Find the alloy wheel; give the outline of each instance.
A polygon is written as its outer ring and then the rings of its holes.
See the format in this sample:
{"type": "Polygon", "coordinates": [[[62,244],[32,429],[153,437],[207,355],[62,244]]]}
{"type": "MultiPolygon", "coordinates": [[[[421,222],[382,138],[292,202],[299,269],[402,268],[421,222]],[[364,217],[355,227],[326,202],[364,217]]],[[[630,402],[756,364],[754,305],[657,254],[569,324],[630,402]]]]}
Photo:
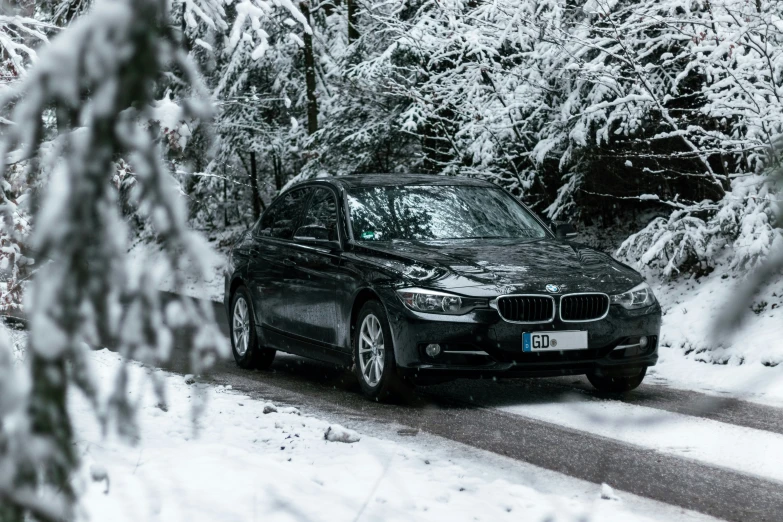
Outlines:
{"type": "Polygon", "coordinates": [[[240,357],[244,356],[248,349],[250,333],[249,306],[243,297],[239,297],[236,301],[234,306],[233,321],[233,327],[232,327],[235,350],[240,357]]]}
{"type": "Polygon", "coordinates": [[[369,386],[374,387],[378,385],[383,374],[385,357],[383,333],[379,319],[374,314],[368,314],[364,319],[360,328],[360,334],[358,352],[359,363],[362,376],[364,380],[369,386]]]}

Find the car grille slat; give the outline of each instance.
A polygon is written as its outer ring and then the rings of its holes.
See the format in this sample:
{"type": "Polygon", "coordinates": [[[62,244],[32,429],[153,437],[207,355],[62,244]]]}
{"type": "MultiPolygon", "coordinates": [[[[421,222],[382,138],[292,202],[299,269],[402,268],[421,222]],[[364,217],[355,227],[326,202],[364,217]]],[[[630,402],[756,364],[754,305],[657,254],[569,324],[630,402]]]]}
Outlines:
{"type": "Polygon", "coordinates": [[[600,319],[605,316],[608,311],[610,303],[607,295],[595,293],[597,294],[585,294],[565,295],[561,298],[560,309],[560,318],[564,321],[590,321],[600,319]]]}
{"type": "Polygon", "coordinates": [[[499,313],[504,320],[512,322],[535,323],[547,323],[553,320],[555,313],[555,306],[553,298],[549,296],[525,295],[512,295],[510,296],[502,296],[497,299],[497,309],[499,313]]]}

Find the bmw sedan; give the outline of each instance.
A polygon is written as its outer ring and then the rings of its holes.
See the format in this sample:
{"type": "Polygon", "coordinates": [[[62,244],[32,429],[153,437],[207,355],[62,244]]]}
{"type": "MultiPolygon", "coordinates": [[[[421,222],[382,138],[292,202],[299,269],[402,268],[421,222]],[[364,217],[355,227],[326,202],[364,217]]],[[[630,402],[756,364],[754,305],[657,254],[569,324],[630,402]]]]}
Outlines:
{"type": "Polygon", "coordinates": [[[377,175],[323,178],[296,185],[279,196],[232,248],[226,270],[225,295],[234,358],[241,368],[268,368],[278,350],[353,368],[365,396],[381,400],[408,384],[437,382],[464,377],[585,375],[598,390],[609,392],[631,391],[641,383],[648,367],[656,363],[662,309],[638,272],[605,254],[574,242],[575,231],[571,225],[550,226],[507,192],[491,183],[467,178],[426,175],[377,175]]]}

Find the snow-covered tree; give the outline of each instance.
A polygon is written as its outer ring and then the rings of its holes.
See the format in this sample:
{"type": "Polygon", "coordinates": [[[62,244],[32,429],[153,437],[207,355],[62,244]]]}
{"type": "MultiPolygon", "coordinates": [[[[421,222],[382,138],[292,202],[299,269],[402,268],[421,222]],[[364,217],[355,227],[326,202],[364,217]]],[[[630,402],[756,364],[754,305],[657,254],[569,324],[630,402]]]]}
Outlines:
{"type": "MultiPolygon", "coordinates": [[[[36,273],[30,298],[29,389],[15,391],[19,401],[3,415],[22,415],[18,423],[0,416],[0,519],[22,521],[27,513],[45,521],[71,518],[76,495],[70,477],[79,460],[73,450],[66,400],[73,385],[93,400],[99,420],[127,435],[134,432],[133,403],[129,402],[125,369],[117,377],[114,393],[108,401],[100,402],[85,359],[86,344],[114,343],[124,354],[153,364],[168,357],[173,329],[186,326],[194,332],[191,360],[196,372],[224,351],[224,342],[211,317],[211,310],[183,297],[164,307],[155,289],[155,274],[159,268],[130,266],[125,258],[128,230],[120,215],[113,179],[117,158],[126,158],[137,176],[133,199],[138,211],[151,219],[166,248],[168,262],[178,275],[185,259],[199,268],[206,252],[199,238],[187,230],[185,212],[146,122],[150,119],[154,84],[164,74],[174,74],[196,94],[201,92],[197,77],[168,21],[167,0],[114,0],[100,2],[40,53],[38,62],[23,81],[16,84],[7,100],[17,99],[9,118],[14,124],[5,131],[3,161],[10,150],[27,163],[31,179],[50,165],[51,178],[34,216],[33,247],[46,262],[36,273]],[[44,147],[45,116],[51,108],[58,117],[59,138],[44,147]]],[[[189,116],[207,117],[211,108],[196,96],[181,102],[189,116]]],[[[14,228],[13,204],[5,196],[2,208],[8,231],[14,228]]],[[[10,168],[5,161],[1,170],[7,180],[10,168]]]]}
{"type": "Polygon", "coordinates": [[[3,87],[25,75],[26,70],[36,59],[36,49],[39,45],[48,41],[47,34],[54,30],[54,26],[29,16],[31,9],[23,11],[4,5],[0,9],[0,87],[3,87]]]}
{"type": "Polygon", "coordinates": [[[65,27],[89,10],[94,0],[44,0],[36,2],[37,18],[45,20],[51,24],[60,28],[65,27]]]}
{"type": "MultiPolygon", "coordinates": [[[[666,275],[696,262],[707,267],[714,255],[727,245],[735,251],[734,265],[743,269],[765,255],[778,234],[771,225],[773,209],[769,203],[776,196],[764,172],[781,162],[775,147],[783,134],[781,87],[783,64],[783,23],[777,2],[733,2],[713,3],[706,2],[683,6],[676,2],[637,6],[611,29],[616,51],[626,57],[636,82],[622,95],[635,97],[625,109],[615,105],[608,117],[624,124],[633,110],[657,119],[658,126],[647,124],[646,140],[629,140],[628,146],[642,149],[638,164],[642,175],[652,175],[664,185],[655,194],[639,196],[661,202],[674,210],[671,216],[654,220],[642,231],[628,240],[620,251],[637,255],[642,263],[660,266],[666,275]],[[621,44],[635,35],[636,48],[621,44]]],[[[638,119],[633,125],[646,124],[646,119],[638,119]]]]}
{"type": "Polygon", "coordinates": [[[396,124],[418,139],[421,160],[414,167],[429,172],[487,177],[507,187],[552,219],[632,217],[641,208],[660,216],[623,246],[621,254],[672,274],[681,269],[708,269],[712,254],[729,243],[737,249],[736,266],[745,266],[766,251],[775,233],[769,225],[768,187],[763,177],[746,179],[779,162],[772,146],[781,138],[781,22],[776,2],[733,0],[719,3],[647,0],[528,1],[510,0],[489,3],[425,1],[368,9],[375,30],[361,39],[372,49],[368,57],[352,67],[355,75],[408,103],[396,124]]]}
{"type": "Polygon", "coordinates": [[[218,112],[214,129],[218,138],[213,157],[193,190],[199,203],[197,220],[204,223],[226,222],[229,208],[233,211],[231,221],[248,223],[256,219],[271,195],[278,191],[302,161],[300,154],[306,138],[306,117],[302,111],[302,93],[306,91],[302,63],[301,35],[313,30],[301,13],[294,17],[290,11],[271,12],[254,26],[249,16],[261,12],[254,2],[242,2],[227,8],[227,16],[232,26],[221,38],[224,44],[215,48],[215,70],[208,76],[218,112]]]}
{"type": "MultiPolygon", "coordinates": [[[[10,212],[13,216],[14,227],[0,231],[0,271],[3,281],[0,285],[0,311],[4,312],[21,308],[24,287],[30,275],[29,271],[32,261],[26,243],[29,231],[29,217],[27,207],[32,188],[25,177],[23,165],[15,164],[9,168],[3,189],[7,198],[10,212]]],[[[38,47],[48,42],[49,36],[55,32],[56,26],[35,18],[35,3],[22,3],[12,6],[4,3],[0,10],[0,92],[26,76],[27,70],[36,60],[38,47]]],[[[5,125],[10,123],[0,115],[0,124],[5,125]]]]}
{"type": "MultiPolygon", "coordinates": [[[[164,271],[173,274],[177,286],[188,271],[205,272],[211,253],[201,238],[187,227],[187,208],[178,190],[187,162],[183,158],[194,127],[212,117],[213,104],[192,59],[202,59],[192,49],[211,50],[208,40],[229,27],[222,0],[101,0],[92,5],[73,1],[67,28],[38,54],[38,60],[21,81],[11,84],[1,100],[8,125],[3,134],[0,165],[3,187],[0,197],[5,235],[19,236],[19,201],[13,200],[13,183],[20,177],[43,186],[42,194],[28,208],[32,214],[31,244],[40,264],[27,296],[30,331],[26,371],[16,375],[8,365],[7,346],[0,342],[0,519],[5,521],[73,519],[77,493],[71,476],[78,464],[66,402],[71,391],[79,388],[94,405],[96,416],[103,426],[127,436],[136,435],[135,404],[129,397],[127,368],[120,369],[109,397],[100,397],[85,358],[88,345],[112,345],[129,358],[156,365],[169,357],[175,330],[188,331],[191,341],[190,362],[196,373],[225,353],[226,343],[214,323],[210,306],[182,296],[164,304],[157,290],[157,280],[164,271]],[[165,249],[165,265],[131,264],[125,256],[132,231],[122,211],[129,208],[152,228],[165,249]],[[120,206],[123,189],[127,189],[126,209],[120,206]]],[[[239,33],[254,30],[274,9],[274,5],[258,0],[237,5],[248,12],[234,27],[239,33]]],[[[164,390],[152,375],[155,391],[165,404],[164,390]]],[[[281,1],[292,17],[302,16],[289,2],[281,1]]],[[[49,3],[47,14],[62,12],[63,6],[49,3]]]]}

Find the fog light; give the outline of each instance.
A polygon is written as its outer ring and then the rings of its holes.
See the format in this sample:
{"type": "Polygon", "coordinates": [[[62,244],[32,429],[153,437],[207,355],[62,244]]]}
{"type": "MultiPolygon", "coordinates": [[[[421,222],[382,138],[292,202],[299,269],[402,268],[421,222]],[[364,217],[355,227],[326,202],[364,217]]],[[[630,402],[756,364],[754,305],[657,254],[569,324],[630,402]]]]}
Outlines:
{"type": "Polygon", "coordinates": [[[427,356],[432,357],[436,357],[440,354],[441,350],[440,346],[437,344],[428,344],[425,349],[427,356]]]}
{"type": "Polygon", "coordinates": [[[639,340],[639,345],[641,349],[646,349],[646,348],[648,345],[648,338],[645,336],[641,336],[639,340]]]}

